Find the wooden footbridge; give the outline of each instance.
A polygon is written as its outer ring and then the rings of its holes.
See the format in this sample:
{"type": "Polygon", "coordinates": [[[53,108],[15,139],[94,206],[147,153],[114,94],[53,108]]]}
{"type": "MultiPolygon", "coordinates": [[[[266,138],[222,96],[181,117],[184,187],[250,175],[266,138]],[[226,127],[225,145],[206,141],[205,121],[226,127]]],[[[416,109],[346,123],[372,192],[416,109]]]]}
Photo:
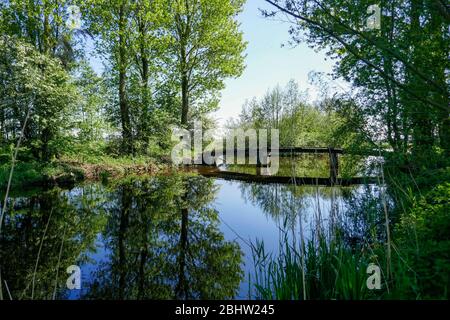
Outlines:
{"type": "MultiPolygon", "coordinates": [[[[245,155],[246,158],[256,153],[256,168],[270,167],[270,158],[275,156],[282,157],[294,157],[303,154],[328,154],[329,158],[329,177],[300,177],[269,175],[263,175],[259,174],[260,170],[257,170],[257,175],[222,170],[218,169],[216,163],[208,164],[204,161],[202,163],[204,168],[197,171],[204,176],[216,177],[224,179],[263,183],[277,183],[303,185],[323,185],[327,186],[340,185],[347,185],[370,183],[378,183],[378,179],[371,177],[361,177],[339,178],[339,155],[345,153],[343,149],[328,147],[290,147],[288,148],[280,148],[276,151],[269,150],[260,154],[257,149],[233,149],[234,153],[233,160],[239,156],[245,155]]],[[[212,157],[217,161],[216,154],[219,157],[224,154],[225,150],[212,151],[208,152],[208,156],[212,157]]],[[[222,160],[226,164],[230,150],[226,150],[228,155],[222,160]]],[[[204,160],[206,152],[201,159],[204,160]]]]}

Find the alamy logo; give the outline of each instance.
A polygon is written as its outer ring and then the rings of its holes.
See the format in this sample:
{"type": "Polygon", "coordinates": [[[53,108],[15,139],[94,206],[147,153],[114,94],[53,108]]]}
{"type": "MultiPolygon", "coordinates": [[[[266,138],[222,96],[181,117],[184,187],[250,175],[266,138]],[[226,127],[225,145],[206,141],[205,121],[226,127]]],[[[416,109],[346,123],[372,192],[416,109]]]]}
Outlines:
{"type": "Polygon", "coordinates": [[[211,129],[203,132],[201,122],[197,121],[194,123],[193,138],[193,149],[192,146],[192,132],[188,130],[177,128],[172,130],[172,141],[178,142],[173,149],[171,154],[172,162],[176,165],[183,164],[187,165],[196,164],[217,165],[220,160],[227,164],[243,164],[256,165],[261,166],[261,175],[270,175],[278,173],[279,163],[279,129],[270,129],[270,135],[268,129],[249,129],[245,130],[241,129],[233,129],[227,134],[225,138],[215,136],[217,129],[211,129]],[[204,149],[203,146],[204,141],[210,142],[204,149]],[[270,137],[270,150],[268,145],[269,135],[270,137]]]}
{"type": "Polygon", "coordinates": [[[371,290],[377,289],[377,290],[381,289],[381,274],[380,267],[373,263],[370,263],[366,269],[366,273],[371,275],[367,278],[366,284],[368,289],[371,290]]]}
{"type": "Polygon", "coordinates": [[[71,275],[67,278],[66,285],[69,290],[75,290],[73,289],[80,290],[81,288],[81,271],[80,267],[75,265],[70,265],[66,270],[66,272],[71,275]]]}
{"type": "Polygon", "coordinates": [[[67,7],[67,12],[69,16],[65,26],[71,30],[80,29],[81,27],[81,12],[79,7],[75,5],[71,5],[67,7]]]}
{"type": "Polygon", "coordinates": [[[371,5],[367,8],[367,12],[370,16],[367,18],[366,22],[366,26],[367,30],[379,30],[381,27],[381,10],[379,6],[375,4],[371,5]]]}

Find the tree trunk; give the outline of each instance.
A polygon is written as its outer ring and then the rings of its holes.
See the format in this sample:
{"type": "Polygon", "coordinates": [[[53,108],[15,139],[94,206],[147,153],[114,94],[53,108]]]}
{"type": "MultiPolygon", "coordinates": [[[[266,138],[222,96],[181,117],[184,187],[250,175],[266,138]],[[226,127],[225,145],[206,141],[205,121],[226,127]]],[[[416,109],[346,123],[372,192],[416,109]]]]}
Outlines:
{"type": "Polygon", "coordinates": [[[181,81],[182,99],[181,122],[181,126],[186,126],[188,122],[189,104],[189,88],[188,69],[188,65],[186,47],[186,35],[183,34],[180,38],[181,38],[181,47],[180,51],[181,67],[181,81]]]}
{"type": "Polygon", "coordinates": [[[181,84],[182,88],[182,108],[181,125],[186,126],[188,122],[189,103],[189,99],[188,80],[186,73],[183,73],[182,78],[181,84]]]}
{"type": "Polygon", "coordinates": [[[131,154],[133,152],[132,139],[131,125],[128,102],[126,95],[126,81],[127,61],[126,54],[127,46],[125,36],[126,26],[125,3],[123,0],[119,9],[119,62],[118,60],[119,68],[119,101],[121,118],[122,126],[122,135],[124,143],[124,150],[127,154],[131,154]]]}
{"type": "Polygon", "coordinates": [[[149,79],[149,61],[146,50],[145,45],[145,27],[144,22],[140,21],[139,24],[139,30],[141,39],[140,42],[140,56],[142,72],[141,74],[142,88],[142,115],[140,123],[140,137],[143,144],[142,148],[144,153],[148,147],[150,131],[149,124],[149,102],[150,104],[148,83],[149,79]]]}

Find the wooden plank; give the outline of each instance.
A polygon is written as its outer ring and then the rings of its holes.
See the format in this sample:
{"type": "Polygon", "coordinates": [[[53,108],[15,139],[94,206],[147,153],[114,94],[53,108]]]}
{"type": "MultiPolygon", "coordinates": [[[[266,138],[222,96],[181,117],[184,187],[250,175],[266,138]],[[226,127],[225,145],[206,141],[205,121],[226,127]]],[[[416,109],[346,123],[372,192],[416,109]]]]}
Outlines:
{"type": "Polygon", "coordinates": [[[343,149],[338,148],[318,147],[294,147],[290,148],[279,148],[279,152],[280,154],[303,153],[322,153],[327,154],[331,152],[331,153],[340,154],[344,153],[343,149]]]}
{"type": "MultiPolygon", "coordinates": [[[[316,147],[297,147],[287,148],[279,148],[278,151],[279,155],[292,154],[312,153],[312,154],[316,153],[323,154],[329,154],[330,152],[338,154],[344,153],[343,149],[338,148],[316,147]]],[[[239,151],[247,156],[248,156],[250,152],[250,148],[240,149],[233,149],[235,157],[239,151]]],[[[219,150],[213,150],[212,153],[214,155],[216,151],[220,154],[223,154],[226,149],[221,149],[223,150],[217,149],[219,150]]],[[[270,147],[267,150],[268,153],[271,153],[270,147]]],[[[255,152],[258,152],[258,149],[256,149],[255,152]]]]}

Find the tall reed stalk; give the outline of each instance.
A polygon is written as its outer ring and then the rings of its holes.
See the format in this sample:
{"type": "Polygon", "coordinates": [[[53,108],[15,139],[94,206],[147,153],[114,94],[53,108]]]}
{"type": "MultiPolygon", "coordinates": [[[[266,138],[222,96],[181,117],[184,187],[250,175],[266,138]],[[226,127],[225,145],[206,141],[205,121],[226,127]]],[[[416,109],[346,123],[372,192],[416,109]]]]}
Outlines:
{"type": "Polygon", "coordinates": [[[294,300],[319,299],[366,299],[370,296],[366,286],[366,269],[368,262],[364,256],[348,249],[341,240],[333,239],[329,242],[322,233],[319,239],[316,238],[317,233],[313,232],[312,238],[306,241],[306,249],[301,245],[297,247],[292,246],[287,235],[280,243],[281,252],[277,256],[267,253],[263,242],[258,242],[253,247],[253,256],[255,264],[255,294],[258,299],[294,300]]]}

